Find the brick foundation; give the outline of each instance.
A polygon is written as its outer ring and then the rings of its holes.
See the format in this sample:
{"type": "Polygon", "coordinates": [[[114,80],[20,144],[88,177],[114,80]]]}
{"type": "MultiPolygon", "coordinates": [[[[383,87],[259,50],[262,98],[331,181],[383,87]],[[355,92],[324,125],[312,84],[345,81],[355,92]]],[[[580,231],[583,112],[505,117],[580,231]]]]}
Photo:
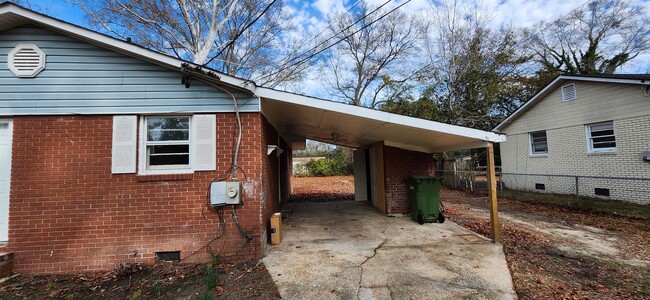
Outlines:
{"type": "Polygon", "coordinates": [[[211,181],[220,178],[230,167],[233,148],[235,123],[234,114],[217,114],[217,170],[198,172],[188,175],[169,175],[139,176],[135,174],[111,174],[112,116],[17,116],[13,118],[14,127],[9,228],[9,244],[1,250],[15,252],[15,271],[22,273],[64,273],[110,269],[123,262],[154,263],[157,251],[181,251],[181,258],[198,251],[184,261],[191,262],[208,260],[210,250],[229,260],[241,260],[261,257],[265,243],[264,231],[266,215],[276,209],[277,197],[269,196],[272,190],[273,165],[267,160],[265,134],[273,130],[259,113],[242,113],[244,131],[240,155],[238,179],[243,183],[243,205],[237,208],[240,224],[254,240],[248,242],[240,235],[234,224],[230,207],[226,207],[224,213],[226,234],[204,247],[218,229],[217,213],[207,208],[207,189],[211,181]],[[264,202],[266,214],[261,214],[264,202]]]}
{"type": "Polygon", "coordinates": [[[387,211],[388,215],[401,215],[410,213],[410,206],[408,200],[408,194],[409,190],[405,179],[410,175],[431,175],[434,171],[433,155],[420,152],[410,151],[384,145],[385,184],[387,211]]]}

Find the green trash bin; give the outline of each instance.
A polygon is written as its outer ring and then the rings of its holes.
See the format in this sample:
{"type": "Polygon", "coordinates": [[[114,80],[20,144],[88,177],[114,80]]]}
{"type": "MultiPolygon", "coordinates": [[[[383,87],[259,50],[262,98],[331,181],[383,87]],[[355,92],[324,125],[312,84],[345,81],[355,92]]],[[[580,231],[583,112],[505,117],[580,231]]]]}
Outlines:
{"type": "Polygon", "coordinates": [[[440,193],[443,177],[421,176],[409,176],[407,180],[409,189],[409,197],[411,208],[411,215],[412,219],[420,224],[427,222],[436,222],[443,223],[445,219],[441,210],[440,193]]]}

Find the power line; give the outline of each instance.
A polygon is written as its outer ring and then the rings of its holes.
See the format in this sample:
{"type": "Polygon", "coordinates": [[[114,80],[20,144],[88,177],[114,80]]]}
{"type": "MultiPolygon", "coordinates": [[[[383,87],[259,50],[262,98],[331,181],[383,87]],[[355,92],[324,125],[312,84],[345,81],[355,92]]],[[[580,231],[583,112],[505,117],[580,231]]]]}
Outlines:
{"type": "MultiPolygon", "coordinates": [[[[300,60],[295,64],[299,65],[311,59],[317,55],[338,44],[348,38],[372,25],[395,11],[408,3],[413,0],[406,0],[405,2],[392,9],[386,13],[355,31],[341,38],[337,41],[322,49],[300,60]]],[[[261,78],[267,78],[278,74],[283,71],[287,68],[286,66],[294,60],[298,58],[297,57],[285,63],[279,70],[268,74],[261,78]]],[[[360,21],[372,13],[366,15],[362,18],[345,29],[339,32],[340,33],[348,29],[360,21]]],[[[317,49],[315,47],[310,50],[311,51],[317,49]]]]}
{"type": "Polygon", "coordinates": [[[265,8],[254,20],[245,26],[242,30],[238,32],[236,36],[231,40],[215,55],[212,58],[202,65],[204,67],[211,63],[214,59],[220,55],[238,39],[241,35],[264,15],[271,7],[277,0],[272,0],[272,2],[268,5],[265,8]]]}

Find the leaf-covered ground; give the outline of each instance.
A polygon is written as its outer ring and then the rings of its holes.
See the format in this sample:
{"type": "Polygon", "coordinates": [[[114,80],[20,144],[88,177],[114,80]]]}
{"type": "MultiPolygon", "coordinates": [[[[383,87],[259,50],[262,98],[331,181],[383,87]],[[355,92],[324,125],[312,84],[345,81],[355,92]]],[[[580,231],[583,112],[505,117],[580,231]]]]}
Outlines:
{"type": "Polygon", "coordinates": [[[354,181],[352,176],[333,176],[331,177],[294,177],[291,182],[292,186],[292,195],[289,201],[292,202],[321,202],[344,201],[349,201],[354,200],[354,181]]]}
{"type": "Polygon", "coordinates": [[[127,265],[111,271],[68,275],[20,275],[0,285],[0,299],[18,299],[22,300],[51,299],[169,299],[280,299],[279,293],[262,262],[251,261],[239,264],[171,264],[163,263],[153,266],[127,265]]]}
{"type": "MultiPolygon", "coordinates": [[[[588,213],[558,206],[517,200],[500,198],[498,202],[501,225],[502,243],[512,276],[516,292],[521,299],[650,299],[650,223],[648,219],[623,217],[599,213],[588,213]]],[[[489,237],[489,222],[488,199],[482,195],[444,189],[442,195],[449,219],[467,228],[489,237]]]]}

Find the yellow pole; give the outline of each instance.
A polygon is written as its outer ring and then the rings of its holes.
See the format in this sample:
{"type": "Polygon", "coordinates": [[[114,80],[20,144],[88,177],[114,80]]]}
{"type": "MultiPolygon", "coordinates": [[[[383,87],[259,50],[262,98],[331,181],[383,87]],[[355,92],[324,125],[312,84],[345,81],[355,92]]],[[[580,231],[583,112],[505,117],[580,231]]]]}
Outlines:
{"type": "Polygon", "coordinates": [[[492,241],[496,243],[500,242],[500,233],[498,217],[497,200],[497,194],[496,179],[495,170],[494,153],[493,144],[489,143],[486,149],[487,151],[487,176],[489,193],[490,209],[491,233],[492,241]]]}

